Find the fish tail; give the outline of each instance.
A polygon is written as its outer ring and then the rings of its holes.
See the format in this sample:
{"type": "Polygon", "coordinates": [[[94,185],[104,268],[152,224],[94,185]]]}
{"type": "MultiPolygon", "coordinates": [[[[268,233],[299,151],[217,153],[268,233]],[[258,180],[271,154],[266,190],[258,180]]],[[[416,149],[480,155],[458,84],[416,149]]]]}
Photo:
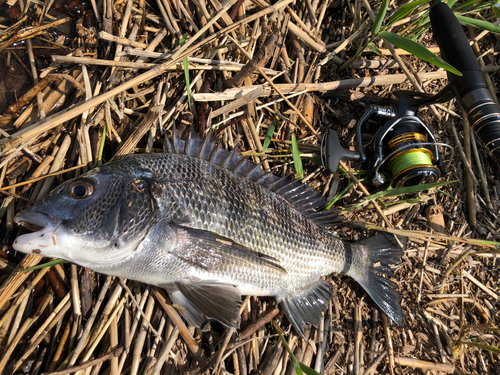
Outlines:
{"type": "Polygon", "coordinates": [[[394,277],[394,274],[389,265],[397,265],[400,261],[406,247],[407,237],[396,236],[390,233],[382,232],[376,236],[351,244],[352,256],[352,261],[347,274],[355,279],[366,291],[383,312],[397,324],[402,325],[404,321],[401,305],[401,296],[397,289],[397,284],[381,275],[394,277]]]}

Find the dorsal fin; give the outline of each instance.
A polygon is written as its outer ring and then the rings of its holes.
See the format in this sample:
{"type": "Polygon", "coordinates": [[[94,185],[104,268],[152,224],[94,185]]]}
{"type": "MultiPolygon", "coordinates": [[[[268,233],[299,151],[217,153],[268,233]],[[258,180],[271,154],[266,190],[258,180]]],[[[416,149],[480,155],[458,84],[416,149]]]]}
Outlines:
{"type": "Polygon", "coordinates": [[[322,226],[330,226],[339,222],[338,216],[331,211],[316,211],[316,209],[325,206],[326,202],[325,199],[307,185],[298,180],[291,180],[286,177],[280,177],[273,174],[262,169],[260,164],[256,164],[244,158],[239,148],[228,151],[214,143],[212,130],[208,133],[204,140],[201,140],[196,132],[192,130],[187,141],[182,141],[178,136],[175,126],[173,126],[173,137],[172,142],[165,140],[165,152],[183,154],[203,160],[222,167],[239,175],[255,182],[278,194],[292,204],[305,215],[317,223],[322,226]]]}
{"type": "Polygon", "coordinates": [[[220,148],[215,145],[215,144],[213,140],[213,132],[209,131],[205,138],[201,148],[199,152],[198,157],[199,159],[208,161],[213,150],[220,148]]]}
{"type": "Polygon", "coordinates": [[[184,154],[184,148],[185,142],[181,140],[178,136],[178,134],[176,129],[175,122],[172,127],[173,137],[173,148],[175,153],[180,154],[184,154]]]}
{"type": "Polygon", "coordinates": [[[231,150],[221,165],[223,167],[229,170],[234,171],[235,168],[238,164],[243,158],[243,157],[239,148],[233,148],[235,149],[231,150]]]}
{"type": "Polygon", "coordinates": [[[192,125],[190,134],[185,146],[185,154],[192,157],[198,157],[199,154],[203,144],[204,144],[203,140],[199,137],[194,128],[192,125]]]}

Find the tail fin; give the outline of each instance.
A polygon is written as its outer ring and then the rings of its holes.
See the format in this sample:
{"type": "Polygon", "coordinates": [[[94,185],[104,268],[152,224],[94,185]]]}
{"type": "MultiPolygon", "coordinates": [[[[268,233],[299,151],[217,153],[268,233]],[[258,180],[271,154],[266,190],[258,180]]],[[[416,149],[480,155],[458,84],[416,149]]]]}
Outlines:
{"type": "Polygon", "coordinates": [[[385,313],[390,318],[399,325],[403,325],[404,319],[400,304],[401,296],[397,290],[397,286],[394,282],[387,278],[383,278],[381,274],[391,277],[395,276],[389,265],[395,265],[399,263],[406,247],[407,237],[397,237],[392,234],[383,232],[378,235],[352,244],[352,263],[348,274],[352,277],[363,287],[373,300],[385,313]]]}

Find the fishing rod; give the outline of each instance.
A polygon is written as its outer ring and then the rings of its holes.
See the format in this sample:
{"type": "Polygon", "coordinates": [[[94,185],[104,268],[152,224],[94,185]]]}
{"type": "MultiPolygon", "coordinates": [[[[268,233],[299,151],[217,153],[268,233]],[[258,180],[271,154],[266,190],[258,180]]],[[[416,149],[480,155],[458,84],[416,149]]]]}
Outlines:
{"type": "Polygon", "coordinates": [[[436,41],[440,49],[442,58],[460,71],[462,76],[448,73],[448,77],[452,84],[452,88],[462,107],[466,113],[472,129],[496,163],[500,162],[500,109],[493,99],[488,89],[479,64],[460,23],[447,4],[443,3],[439,0],[432,0],[429,15],[431,24],[436,41]]]}
{"type": "Polygon", "coordinates": [[[323,140],[321,149],[323,165],[332,173],[336,173],[340,160],[360,161],[366,164],[369,182],[374,186],[380,188],[384,186],[401,187],[436,182],[446,171],[438,147],[442,146],[454,149],[447,144],[437,142],[431,131],[418,116],[420,106],[447,102],[456,96],[466,112],[472,128],[489,153],[496,161],[500,163],[500,108],[496,105],[489,92],[476,57],[458,20],[448,6],[438,0],[433,0],[430,12],[431,25],[443,58],[461,72],[462,76],[447,73],[450,83],[436,95],[406,91],[396,91],[394,94],[397,99],[388,102],[386,106],[370,105],[356,124],[358,152],[344,149],[341,145],[337,134],[331,130],[323,140]],[[363,129],[367,126],[369,120],[375,120],[379,126],[372,140],[365,150],[362,140],[363,129]]]}

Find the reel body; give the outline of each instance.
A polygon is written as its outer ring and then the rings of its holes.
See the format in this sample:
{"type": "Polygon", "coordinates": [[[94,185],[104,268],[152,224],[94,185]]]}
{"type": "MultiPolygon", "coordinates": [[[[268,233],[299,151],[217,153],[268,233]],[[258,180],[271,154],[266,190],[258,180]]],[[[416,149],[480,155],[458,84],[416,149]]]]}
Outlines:
{"type": "Polygon", "coordinates": [[[380,186],[390,183],[391,187],[400,187],[436,182],[444,171],[444,167],[439,152],[436,141],[432,133],[422,121],[416,115],[407,115],[389,121],[376,133],[372,147],[373,147],[368,164],[368,175],[373,185],[380,186]]]}
{"type": "Polygon", "coordinates": [[[340,159],[359,160],[367,163],[368,176],[373,186],[380,187],[389,183],[394,187],[408,186],[437,181],[441,175],[446,172],[437,146],[445,146],[453,149],[448,144],[437,143],[432,133],[417,116],[418,108],[423,105],[446,102],[456,97],[467,115],[472,129],[490,155],[496,162],[500,164],[500,107],[496,104],[488,90],[479,64],[460,23],[448,5],[438,0],[430,0],[431,6],[429,13],[430,22],[443,59],[449,62],[462,73],[461,77],[448,73],[450,83],[441,92],[434,96],[427,94],[404,91],[394,92],[398,100],[393,107],[369,106],[357,124],[358,153],[344,149],[341,145],[335,132],[330,131],[323,142],[322,149],[323,165],[332,173],[336,173],[340,159]],[[373,115],[386,120],[376,134],[365,152],[361,135],[363,126],[373,115]]]}
{"type": "Polygon", "coordinates": [[[381,188],[390,184],[394,188],[436,182],[445,172],[444,164],[440,155],[438,146],[451,146],[437,142],[433,134],[417,115],[420,106],[432,103],[447,101],[454,95],[450,90],[446,89],[435,96],[413,92],[399,91],[394,93],[398,100],[391,106],[386,107],[374,105],[368,107],[357,124],[357,140],[359,153],[344,149],[341,145],[335,132],[330,131],[326,138],[324,150],[322,149],[322,158],[324,166],[332,173],[336,172],[340,160],[359,160],[366,163],[369,180],[374,187],[381,188]],[[370,119],[375,119],[381,124],[372,141],[365,149],[362,140],[363,128],[370,119]]]}

